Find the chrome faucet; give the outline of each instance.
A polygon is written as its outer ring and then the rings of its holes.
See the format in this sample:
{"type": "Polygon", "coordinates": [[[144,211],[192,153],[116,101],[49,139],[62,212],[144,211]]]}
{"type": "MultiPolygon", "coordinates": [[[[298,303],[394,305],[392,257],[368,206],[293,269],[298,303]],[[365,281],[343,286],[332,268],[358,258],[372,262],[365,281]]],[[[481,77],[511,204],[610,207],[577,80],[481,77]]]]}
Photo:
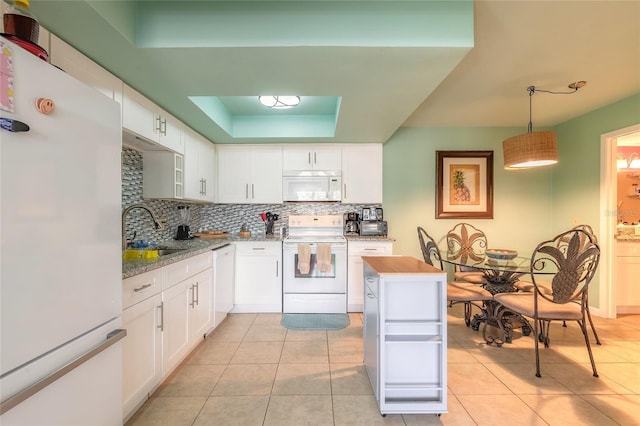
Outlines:
{"type": "Polygon", "coordinates": [[[122,214],[122,251],[126,250],[127,246],[125,223],[126,215],[132,210],[137,209],[141,209],[147,211],[150,215],[154,223],[155,229],[162,229],[162,225],[160,220],[156,218],[154,214],[150,209],[145,206],[141,204],[134,204],[126,208],[125,208],[122,214]]]}

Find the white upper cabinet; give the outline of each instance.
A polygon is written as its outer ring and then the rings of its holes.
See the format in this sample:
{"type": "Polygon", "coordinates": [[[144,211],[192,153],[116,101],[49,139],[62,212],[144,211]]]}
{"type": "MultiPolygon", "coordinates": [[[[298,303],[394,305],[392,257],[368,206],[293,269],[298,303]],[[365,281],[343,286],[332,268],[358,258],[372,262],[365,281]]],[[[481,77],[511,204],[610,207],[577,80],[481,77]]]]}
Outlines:
{"type": "Polygon", "coordinates": [[[340,145],[285,145],[283,148],[283,170],[340,170],[341,166],[341,154],[340,145]]]}
{"type": "Polygon", "coordinates": [[[181,124],[177,119],[161,109],[151,101],[141,94],[125,84],[123,84],[123,109],[122,107],[123,119],[122,123],[124,129],[136,135],[170,150],[182,154],[184,153],[184,148],[183,139],[181,133],[181,124]]]}
{"type": "Polygon", "coordinates": [[[383,196],[383,160],[382,144],[344,144],[342,147],[342,181],[343,185],[342,198],[342,202],[355,204],[360,203],[372,203],[381,204],[383,196]]]}
{"type": "Polygon", "coordinates": [[[276,145],[266,146],[240,145],[217,145],[218,159],[218,202],[223,203],[282,203],[282,148],[276,145]]]}
{"type": "Polygon", "coordinates": [[[215,169],[216,157],[215,146],[209,141],[193,131],[187,128],[183,129],[184,143],[184,194],[185,198],[198,201],[215,202],[216,177],[215,169]]]}
{"type": "Polygon", "coordinates": [[[49,37],[50,43],[50,63],[60,68],[77,79],[94,88],[108,97],[116,101],[122,105],[122,84],[121,80],[85,56],[80,52],[51,33],[49,37]]]}

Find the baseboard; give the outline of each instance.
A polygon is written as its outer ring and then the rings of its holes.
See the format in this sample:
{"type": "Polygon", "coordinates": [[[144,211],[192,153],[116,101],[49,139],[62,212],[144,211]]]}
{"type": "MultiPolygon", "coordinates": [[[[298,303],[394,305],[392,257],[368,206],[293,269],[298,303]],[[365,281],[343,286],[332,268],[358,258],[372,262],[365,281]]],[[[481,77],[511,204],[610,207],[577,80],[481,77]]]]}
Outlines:
{"type": "Polygon", "coordinates": [[[640,314],[640,306],[617,306],[616,309],[617,314],[640,314]]]}

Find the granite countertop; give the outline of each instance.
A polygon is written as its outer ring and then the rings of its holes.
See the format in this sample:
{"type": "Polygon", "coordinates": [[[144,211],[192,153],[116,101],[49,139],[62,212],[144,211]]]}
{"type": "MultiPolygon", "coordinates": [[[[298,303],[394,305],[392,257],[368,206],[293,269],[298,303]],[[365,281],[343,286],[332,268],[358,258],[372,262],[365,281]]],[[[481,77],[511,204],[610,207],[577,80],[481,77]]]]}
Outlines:
{"type": "Polygon", "coordinates": [[[169,265],[196,255],[220,248],[236,241],[282,241],[281,236],[266,236],[263,234],[257,234],[250,237],[240,237],[236,234],[231,234],[228,238],[214,239],[206,239],[196,238],[189,240],[172,240],[159,242],[158,245],[165,248],[171,248],[186,249],[183,251],[163,256],[155,260],[123,260],[122,277],[124,279],[146,272],[169,265]]]}

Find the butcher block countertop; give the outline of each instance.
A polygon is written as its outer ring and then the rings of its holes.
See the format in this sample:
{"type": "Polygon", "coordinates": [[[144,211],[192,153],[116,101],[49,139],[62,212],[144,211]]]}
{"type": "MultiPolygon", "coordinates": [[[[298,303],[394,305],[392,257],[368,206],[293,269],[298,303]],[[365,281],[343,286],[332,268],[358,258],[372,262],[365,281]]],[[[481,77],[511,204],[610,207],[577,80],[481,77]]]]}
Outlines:
{"type": "Polygon", "coordinates": [[[408,256],[364,256],[361,258],[379,274],[383,275],[394,274],[442,274],[443,271],[415,258],[408,256]]]}

